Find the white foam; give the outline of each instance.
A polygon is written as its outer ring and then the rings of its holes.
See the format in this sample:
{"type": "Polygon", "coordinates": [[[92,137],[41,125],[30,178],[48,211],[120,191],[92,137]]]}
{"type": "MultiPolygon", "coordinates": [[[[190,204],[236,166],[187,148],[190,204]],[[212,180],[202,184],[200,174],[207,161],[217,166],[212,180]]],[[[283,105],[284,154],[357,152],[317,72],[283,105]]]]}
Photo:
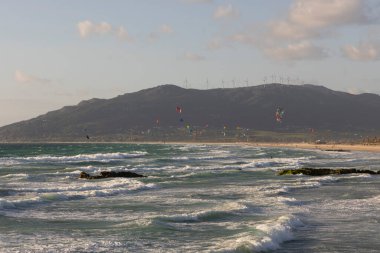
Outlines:
{"type": "Polygon", "coordinates": [[[257,190],[260,192],[264,192],[266,194],[271,195],[283,193],[287,193],[289,191],[289,187],[287,186],[280,185],[278,184],[270,183],[270,185],[268,186],[264,186],[260,187],[259,186],[257,190]]]}
{"type": "Polygon", "coordinates": [[[16,206],[10,201],[0,198],[0,210],[4,209],[13,208],[16,206]]]}
{"type": "Polygon", "coordinates": [[[22,193],[17,197],[13,196],[13,199],[8,200],[4,199],[0,199],[0,210],[18,207],[26,207],[35,204],[56,201],[60,201],[80,199],[92,197],[102,197],[118,195],[140,190],[144,190],[158,188],[155,184],[151,183],[145,184],[137,180],[121,178],[118,178],[113,180],[93,182],[85,182],[81,180],[75,184],[71,184],[69,185],[55,182],[53,183],[44,183],[42,186],[41,183],[29,183],[27,188],[20,187],[17,191],[22,193]]]}
{"type": "Polygon", "coordinates": [[[248,208],[246,205],[235,202],[230,202],[232,203],[226,203],[222,205],[216,207],[209,210],[205,210],[186,214],[174,215],[169,215],[156,217],[155,220],[160,220],[172,222],[183,222],[196,221],[200,221],[207,218],[220,215],[222,216],[228,213],[231,213],[245,210],[248,208]]]}
{"type": "Polygon", "coordinates": [[[172,157],[169,159],[173,160],[177,160],[181,161],[181,160],[185,161],[186,160],[190,160],[190,158],[186,156],[181,156],[183,157],[172,157]]]}
{"type": "Polygon", "coordinates": [[[302,223],[299,219],[294,216],[282,216],[273,222],[270,222],[256,226],[256,229],[261,230],[266,236],[260,240],[256,245],[259,246],[260,250],[271,250],[278,249],[281,243],[285,241],[289,240],[293,238],[292,231],[295,228],[302,225],[302,223]]]}
{"type": "MultiPolygon", "coordinates": [[[[135,170],[144,171],[148,171],[151,169],[147,168],[132,168],[125,166],[111,166],[113,167],[107,166],[103,167],[103,166],[83,166],[79,167],[75,167],[74,171],[73,168],[66,168],[65,171],[67,172],[57,172],[54,174],[74,175],[79,176],[79,174],[83,171],[87,173],[94,174],[98,174],[102,171],[112,171],[116,172],[125,171],[137,171],[135,170]],[[66,171],[69,170],[71,171],[66,171]]],[[[49,174],[44,174],[47,175],[49,174]]]]}
{"type": "Polygon", "coordinates": [[[347,217],[350,217],[355,214],[360,213],[365,214],[368,218],[373,212],[377,217],[380,204],[380,195],[376,195],[371,197],[362,199],[363,198],[355,199],[347,199],[339,200],[325,201],[317,208],[321,208],[324,212],[328,213],[332,212],[334,213],[338,213],[347,217]]]}
{"type": "Polygon", "coordinates": [[[330,176],[310,177],[305,177],[301,175],[300,175],[298,179],[293,184],[288,187],[290,189],[301,189],[314,188],[318,188],[327,183],[335,182],[339,180],[339,177],[334,176],[330,176]]]}
{"type": "Polygon", "coordinates": [[[222,243],[222,251],[241,252],[264,252],[280,248],[281,243],[292,239],[293,237],[292,231],[298,227],[302,225],[302,223],[299,219],[292,215],[287,216],[282,216],[276,219],[268,221],[262,224],[256,225],[255,228],[260,233],[245,232],[234,236],[234,239],[226,240],[222,243]]]}
{"type": "Polygon", "coordinates": [[[25,197],[27,198],[12,200],[5,200],[5,204],[2,207],[2,209],[8,209],[20,207],[24,207],[29,206],[29,205],[43,202],[43,200],[39,197],[25,197]]]}
{"type": "Polygon", "coordinates": [[[309,161],[310,157],[306,156],[307,157],[287,158],[263,158],[255,159],[247,161],[242,161],[245,163],[241,164],[223,165],[222,168],[238,168],[247,170],[250,169],[254,169],[255,171],[260,170],[273,170],[281,168],[286,168],[290,167],[292,168],[301,166],[305,162],[309,161]]]}
{"type": "Polygon", "coordinates": [[[347,174],[349,175],[344,175],[344,178],[372,178],[372,175],[370,174],[347,174]]]}
{"type": "Polygon", "coordinates": [[[7,178],[19,180],[22,179],[28,179],[29,177],[29,175],[25,173],[16,173],[14,174],[9,174],[1,176],[0,178],[7,178]]]}
{"type": "Polygon", "coordinates": [[[277,197],[277,200],[283,203],[288,204],[294,204],[298,202],[298,200],[292,197],[286,197],[281,196],[277,197]]]}
{"type": "Polygon", "coordinates": [[[0,158],[0,164],[19,164],[25,163],[48,162],[65,162],[69,163],[78,162],[88,162],[92,161],[105,162],[109,162],[113,160],[120,160],[130,158],[135,158],[145,156],[148,152],[137,151],[130,153],[123,153],[119,152],[113,153],[106,153],[86,154],[82,154],[71,156],[57,156],[45,155],[26,157],[18,157],[0,158]]]}
{"type": "Polygon", "coordinates": [[[125,250],[130,246],[130,243],[118,241],[116,238],[107,238],[103,239],[87,237],[84,236],[80,237],[73,235],[58,235],[54,233],[41,233],[37,232],[30,234],[14,234],[10,236],[6,235],[0,243],[1,253],[22,252],[39,252],[43,253],[60,252],[64,253],[81,252],[130,252],[125,250]],[[19,243],[21,240],[23,243],[19,243]]]}

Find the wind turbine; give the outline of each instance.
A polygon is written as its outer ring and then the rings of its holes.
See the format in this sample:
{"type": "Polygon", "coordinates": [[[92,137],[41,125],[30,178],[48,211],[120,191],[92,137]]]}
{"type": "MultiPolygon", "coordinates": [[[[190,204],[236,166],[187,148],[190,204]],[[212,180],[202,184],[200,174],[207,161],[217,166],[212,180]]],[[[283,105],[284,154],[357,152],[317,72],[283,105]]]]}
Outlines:
{"type": "Polygon", "coordinates": [[[188,85],[188,81],[186,77],[185,82],[185,87],[187,90],[188,85]]]}

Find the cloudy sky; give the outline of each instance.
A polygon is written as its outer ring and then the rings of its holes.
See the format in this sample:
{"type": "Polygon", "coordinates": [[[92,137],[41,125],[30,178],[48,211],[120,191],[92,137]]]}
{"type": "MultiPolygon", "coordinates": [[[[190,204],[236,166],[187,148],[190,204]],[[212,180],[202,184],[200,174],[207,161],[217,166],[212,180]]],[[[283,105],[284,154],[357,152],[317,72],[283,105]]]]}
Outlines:
{"type": "Polygon", "coordinates": [[[0,126],[29,118],[63,106],[76,104],[82,100],[95,97],[110,98],[124,93],[168,83],[199,89],[253,85],[275,82],[298,84],[308,83],[322,85],[332,89],[353,93],[370,92],[380,94],[380,1],[374,0],[167,0],[80,0],[76,1],[58,0],[2,0],[0,4],[0,86],[0,126]]]}

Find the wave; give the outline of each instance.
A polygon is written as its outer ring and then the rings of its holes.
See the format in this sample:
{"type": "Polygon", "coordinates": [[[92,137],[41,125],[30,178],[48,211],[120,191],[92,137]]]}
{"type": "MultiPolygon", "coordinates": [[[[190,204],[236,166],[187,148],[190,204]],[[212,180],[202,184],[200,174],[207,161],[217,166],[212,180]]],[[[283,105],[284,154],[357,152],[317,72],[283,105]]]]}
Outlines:
{"type": "Polygon", "coordinates": [[[216,208],[209,210],[185,214],[175,215],[159,216],[154,218],[155,221],[159,221],[158,224],[163,224],[160,222],[169,222],[178,223],[185,222],[183,223],[190,222],[199,222],[206,221],[219,220],[235,214],[235,213],[243,211],[249,208],[246,205],[234,202],[230,203],[227,203],[216,208]]]}
{"type": "Polygon", "coordinates": [[[72,186],[67,186],[54,183],[46,185],[45,183],[42,188],[40,183],[36,183],[37,187],[22,188],[18,188],[17,191],[20,195],[30,196],[29,197],[9,200],[0,198],[0,209],[24,208],[36,204],[57,201],[62,201],[82,199],[93,197],[104,197],[144,190],[153,189],[157,188],[156,184],[151,183],[145,184],[139,181],[121,178],[112,180],[93,183],[85,183],[72,186]]]}
{"type": "Polygon", "coordinates": [[[365,214],[366,217],[370,217],[374,214],[378,218],[378,213],[377,211],[379,207],[380,203],[380,195],[375,195],[367,198],[347,199],[328,201],[324,201],[320,206],[316,207],[323,210],[322,211],[327,213],[331,212],[334,213],[338,213],[343,216],[350,217],[354,214],[365,214]]]}
{"type": "Polygon", "coordinates": [[[279,248],[281,243],[289,240],[293,238],[292,230],[298,227],[304,225],[299,219],[294,216],[282,216],[273,222],[266,223],[256,226],[256,230],[257,229],[261,231],[266,235],[261,239],[256,242],[256,250],[257,248],[261,251],[270,250],[274,250],[279,248]]]}
{"type": "Polygon", "coordinates": [[[298,218],[293,215],[285,215],[276,219],[268,221],[264,223],[255,226],[255,231],[251,231],[238,234],[234,236],[234,239],[226,240],[220,245],[223,249],[219,250],[222,252],[265,252],[273,250],[279,249],[281,244],[286,241],[293,239],[293,231],[298,227],[302,226],[303,224],[298,218]]]}
{"type": "Polygon", "coordinates": [[[16,179],[28,179],[30,176],[28,174],[24,173],[17,173],[13,174],[8,174],[1,176],[0,177],[1,178],[16,179]]]}
{"type": "MultiPolygon", "coordinates": [[[[131,247],[130,243],[108,238],[102,239],[87,237],[78,238],[73,235],[68,235],[51,233],[36,232],[32,234],[13,234],[4,236],[4,240],[0,242],[1,253],[24,252],[37,252],[44,253],[59,252],[63,253],[84,252],[126,252],[127,248],[131,247]],[[23,244],[16,243],[23,240],[23,244]]],[[[144,248],[142,244],[140,248],[144,248]]],[[[142,250],[134,250],[138,252],[142,250]]]]}
{"type": "Polygon", "coordinates": [[[40,163],[49,162],[53,163],[58,162],[58,163],[63,162],[67,163],[88,162],[92,162],[96,161],[101,162],[109,162],[115,160],[120,160],[130,158],[136,158],[146,156],[147,152],[140,151],[136,151],[131,153],[123,153],[119,152],[113,153],[106,153],[86,154],[82,154],[71,156],[57,156],[45,155],[26,157],[14,157],[0,158],[0,164],[9,165],[21,164],[26,163],[40,163]]]}
{"type": "Polygon", "coordinates": [[[246,161],[240,161],[240,164],[230,164],[221,166],[221,168],[230,169],[244,169],[246,170],[253,169],[256,171],[261,169],[262,170],[272,170],[291,167],[292,168],[301,166],[309,161],[312,157],[306,156],[305,157],[289,158],[263,158],[246,161]]]}

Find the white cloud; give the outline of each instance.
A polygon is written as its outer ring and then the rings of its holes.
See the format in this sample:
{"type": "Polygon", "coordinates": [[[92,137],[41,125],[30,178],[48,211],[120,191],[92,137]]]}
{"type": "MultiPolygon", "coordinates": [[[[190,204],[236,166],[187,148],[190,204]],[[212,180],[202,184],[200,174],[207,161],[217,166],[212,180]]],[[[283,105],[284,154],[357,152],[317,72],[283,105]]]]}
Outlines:
{"type": "Polygon", "coordinates": [[[96,25],[95,24],[94,31],[97,33],[101,34],[105,34],[111,31],[112,30],[112,26],[109,24],[105,22],[101,22],[100,24],[96,25]]]}
{"type": "Polygon", "coordinates": [[[170,34],[174,32],[171,26],[167,25],[168,24],[164,24],[160,26],[159,31],[164,34],[170,34]]]}
{"type": "Polygon", "coordinates": [[[285,47],[281,47],[265,48],[264,50],[265,54],[266,54],[274,59],[281,60],[292,60],[315,59],[320,59],[326,57],[327,53],[321,48],[314,45],[308,41],[304,41],[294,44],[289,44],[285,47]]]}
{"type": "Polygon", "coordinates": [[[236,33],[230,36],[229,39],[232,41],[241,43],[245,44],[254,45],[257,43],[257,39],[252,35],[247,32],[238,32],[240,33],[236,33]]]}
{"type": "Polygon", "coordinates": [[[81,38],[86,38],[92,35],[109,35],[114,36],[120,39],[131,42],[134,41],[133,37],[131,36],[123,26],[120,26],[115,28],[110,24],[106,22],[97,23],[97,24],[90,21],[89,20],[85,20],[78,23],[77,26],[78,31],[81,38]]]}
{"type": "Polygon", "coordinates": [[[207,47],[210,50],[214,50],[219,49],[225,46],[225,44],[222,39],[218,38],[214,38],[208,42],[207,47]]]}
{"type": "Polygon", "coordinates": [[[101,35],[109,33],[112,31],[112,26],[106,22],[102,22],[98,24],[95,24],[88,20],[84,21],[82,21],[77,24],[77,26],[79,33],[82,38],[85,38],[91,35],[92,34],[99,34],[101,35]]]}
{"type": "Polygon", "coordinates": [[[121,39],[127,41],[132,41],[134,40],[125,29],[123,26],[120,26],[116,31],[116,36],[121,39]]]}
{"type": "Polygon", "coordinates": [[[23,83],[33,83],[44,84],[48,84],[52,81],[44,78],[42,78],[28,74],[25,73],[19,70],[16,70],[14,74],[14,79],[16,82],[23,83]]]}
{"type": "Polygon", "coordinates": [[[194,61],[201,61],[205,59],[204,57],[198,54],[190,52],[186,52],[183,57],[185,60],[194,61]]]}
{"type": "Polygon", "coordinates": [[[365,1],[359,0],[295,0],[288,13],[285,19],[273,21],[268,25],[272,36],[282,38],[294,40],[305,39],[320,36],[331,28],[338,26],[352,24],[359,24],[371,22],[366,13],[366,6],[365,1]]]}
{"type": "Polygon", "coordinates": [[[166,24],[162,24],[162,25],[158,27],[156,31],[150,33],[149,36],[150,41],[152,41],[152,42],[157,40],[163,35],[168,35],[174,33],[174,31],[171,26],[170,26],[166,24]]]}
{"type": "Polygon", "coordinates": [[[84,38],[90,35],[90,32],[91,34],[93,24],[89,21],[87,20],[85,21],[79,22],[77,25],[78,30],[81,37],[84,38]]]}
{"type": "Polygon", "coordinates": [[[240,14],[238,10],[234,8],[233,7],[230,3],[229,5],[223,6],[225,5],[219,6],[218,6],[214,13],[213,17],[216,19],[220,19],[233,18],[239,17],[240,14]]]}
{"type": "MultiPolygon", "coordinates": [[[[293,0],[292,4],[284,16],[268,22],[263,25],[256,25],[250,29],[243,30],[228,37],[229,41],[250,45],[256,47],[269,57],[278,60],[287,60],[320,59],[327,56],[325,50],[317,45],[316,39],[321,39],[328,35],[334,34],[337,28],[350,25],[356,25],[371,24],[375,19],[373,14],[369,10],[374,2],[363,0],[293,0]]],[[[353,55],[358,58],[374,57],[374,50],[367,47],[367,49],[346,46],[345,50],[346,54],[353,55]],[[358,54],[359,50],[363,54],[358,54]]],[[[380,16],[378,12],[374,15],[380,16]]]]}
{"type": "Polygon", "coordinates": [[[352,60],[359,61],[371,61],[380,60],[380,43],[362,42],[357,45],[358,46],[351,45],[347,45],[342,48],[342,50],[345,56],[352,60]]]}

